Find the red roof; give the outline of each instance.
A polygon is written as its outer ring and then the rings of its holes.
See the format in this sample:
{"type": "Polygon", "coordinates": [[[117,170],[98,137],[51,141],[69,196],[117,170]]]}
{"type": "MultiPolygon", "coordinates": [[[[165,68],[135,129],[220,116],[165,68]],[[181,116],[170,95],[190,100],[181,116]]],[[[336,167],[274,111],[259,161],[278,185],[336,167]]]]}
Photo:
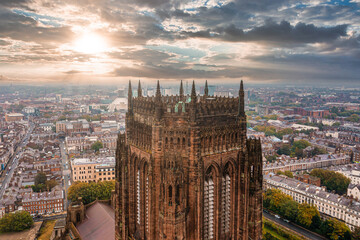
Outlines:
{"type": "Polygon", "coordinates": [[[97,202],[86,210],[86,219],[80,224],[77,227],[81,237],[84,240],[115,240],[115,217],[114,210],[108,205],[101,203],[97,202]]]}

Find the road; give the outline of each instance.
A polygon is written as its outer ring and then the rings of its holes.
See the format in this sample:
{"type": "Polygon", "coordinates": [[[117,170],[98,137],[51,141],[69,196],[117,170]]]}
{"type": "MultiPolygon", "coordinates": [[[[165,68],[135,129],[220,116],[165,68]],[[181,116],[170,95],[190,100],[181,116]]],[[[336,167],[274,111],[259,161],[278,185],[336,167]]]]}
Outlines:
{"type": "Polygon", "coordinates": [[[23,149],[23,147],[27,145],[29,137],[32,132],[34,128],[34,126],[31,122],[29,130],[22,140],[20,144],[17,148],[12,157],[9,161],[6,167],[3,172],[2,181],[0,191],[0,199],[2,199],[3,195],[14,172],[18,164],[19,156],[18,158],[18,153],[20,153],[23,149]],[[9,170],[10,166],[12,168],[9,170]],[[8,173],[7,175],[5,174],[8,173]]]}
{"type": "Polygon", "coordinates": [[[62,161],[63,177],[63,185],[65,194],[65,198],[64,201],[66,209],[67,209],[68,205],[67,198],[67,191],[71,184],[71,180],[70,173],[71,175],[70,165],[68,161],[68,160],[65,148],[65,143],[62,141],[60,144],[60,148],[62,161]]]}
{"type": "Polygon", "coordinates": [[[324,240],[325,238],[319,236],[310,231],[304,229],[290,223],[285,222],[283,219],[279,219],[269,213],[263,212],[263,216],[268,219],[279,224],[300,234],[310,239],[315,240],[324,240]]]}

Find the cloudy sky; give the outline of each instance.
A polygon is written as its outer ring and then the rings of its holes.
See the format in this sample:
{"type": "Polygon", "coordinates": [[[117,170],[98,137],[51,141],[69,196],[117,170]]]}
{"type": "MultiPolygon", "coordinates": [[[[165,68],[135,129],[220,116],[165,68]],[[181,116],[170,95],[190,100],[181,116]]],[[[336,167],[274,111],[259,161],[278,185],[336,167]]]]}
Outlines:
{"type": "Polygon", "coordinates": [[[60,82],[107,83],[141,79],[146,82],[158,79],[163,80],[196,79],[214,81],[236,81],[243,79],[248,82],[269,83],[360,83],[360,0],[331,1],[311,0],[167,0],[0,0],[0,81],[5,82],[60,82]]]}

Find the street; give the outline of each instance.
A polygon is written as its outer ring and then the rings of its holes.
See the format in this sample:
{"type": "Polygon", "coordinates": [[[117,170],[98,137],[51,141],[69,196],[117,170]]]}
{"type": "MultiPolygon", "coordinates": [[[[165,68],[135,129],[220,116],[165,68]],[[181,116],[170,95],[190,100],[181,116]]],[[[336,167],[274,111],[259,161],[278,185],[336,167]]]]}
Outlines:
{"type": "Polygon", "coordinates": [[[290,223],[285,222],[283,219],[279,219],[269,213],[263,212],[263,216],[268,219],[281,225],[287,228],[292,230],[297,233],[306,237],[310,239],[318,240],[322,240],[327,239],[317,235],[312,232],[299,227],[294,225],[290,222],[290,223]]]}
{"type": "Polygon", "coordinates": [[[30,123],[30,127],[28,132],[27,133],[24,137],[14,153],[12,157],[9,161],[6,167],[3,172],[2,181],[0,191],[0,199],[2,199],[3,195],[12,176],[14,172],[16,167],[17,167],[19,158],[18,154],[23,150],[23,147],[27,145],[29,137],[32,132],[34,128],[34,124],[30,123]]]}
{"type": "Polygon", "coordinates": [[[63,183],[65,195],[64,204],[66,210],[68,206],[67,197],[67,191],[71,184],[71,178],[70,176],[71,172],[70,168],[70,164],[68,163],[67,156],[65,149],[65,145],[63,141],[60,144],[60,148],[62,161],[63,177],[63,183]]]}

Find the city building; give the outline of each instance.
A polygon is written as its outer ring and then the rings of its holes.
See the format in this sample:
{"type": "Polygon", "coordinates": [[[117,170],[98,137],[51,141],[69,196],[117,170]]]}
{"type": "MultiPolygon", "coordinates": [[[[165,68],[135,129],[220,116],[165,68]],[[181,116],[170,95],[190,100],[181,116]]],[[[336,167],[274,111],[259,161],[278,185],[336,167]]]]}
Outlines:
{"type": "Polygon", "coordinates": [[[87,158],[75,159],[71,160],[72,180],[73,182],[77,181],[84,182],[95,182],[108,180],[115,180],[115,157],[107,157],[105,158],[101,158],[91,159],[87,158]]]}
{"type": "Polygon", "coordinates": [[[19,113],[8,113],[6,114],[5,115],[5,120],[8,122],[13,122],[22,121],[24,116],[23,114],[19,113]]]}
{"type": "Polygon", "coordinates": [[[286,160],[281,160],[277,162],[271,163],[264,163],[263,170],[265,174],[271,173],[276,173],[279,171],[289,171],[293,172],[298,171],[309,171],[315,168],[321,168],[347,164],[350,163],[350,156],[341,153],[339,154],[327,154],[317,155],[311,158],[308,158],[296,160],[292,159],[286,160]]]}
{"type": "Polygon", "coordinates": [[[302,203],[307,203],[316,206],[321,215],[325,218],[332,217],[344,222],[347,224],[352,231],[356,227],[360,227],[360,202],[332,193],[327,192],[324,188],[309,184],[304,183],[284,176],[273,175],[269,174],[264,176],[264,189],[275,188],[292,197],[295,202],[302,203]]]}
{"type": "Polygon", "coordinates": [[[295,179],[296,179],[302,182],[314,185],[319,187],[321,186],[321,182],[320,178],[313,176],[312,176],[308,174],[304,174],[302,175],[295,175],[295,179]]]}
{"type": "Polygon", "coordinates": [[[246,117],[244,109],[244,94],[242,82],[238,98],[210,96],[206,86],[203,96],[197,96],[193,82],[191,96],[185,96],[181,81],[180,94],[176,96],[161,96],[160,86],[158,81],[155,97],[143,97],[140,89],[137,98],[133,98],[131,84],[129,84],[128,109],[126,117],[126,133],[119,136],[116,158],[116,208],[115,213],[116,239],[193,239],[250,239],[257,240],[262,238],[262,157],[260,139],[246,138],[246,117]]]}
{"type": "Polygon", "coordinates": [[[349,184],[347,191],[347,195],[354,198],[358,200],[360,200],[360,184],[354,185],[356,184],[349,184]]]}
{"type": "Polygon", "coordinates": [[[33,191],[26,193],[24,193],[22,201],[23,210],[27,211],[28,212],[32,215],[38,215],[56,213],[64,211],[64,194],[62,189],[60,190],[55,187],[49,192],[33,192],[33,191]]]}
{"type": "Polygon", "coordinates": [[[62,132],[68,135],[70,135],[78,133],[90,133],[90,127],[88,121],[85,119],[80,119],[76,121],[60,121],[56,122],[56,133],[62,133],[62,132]]]}

